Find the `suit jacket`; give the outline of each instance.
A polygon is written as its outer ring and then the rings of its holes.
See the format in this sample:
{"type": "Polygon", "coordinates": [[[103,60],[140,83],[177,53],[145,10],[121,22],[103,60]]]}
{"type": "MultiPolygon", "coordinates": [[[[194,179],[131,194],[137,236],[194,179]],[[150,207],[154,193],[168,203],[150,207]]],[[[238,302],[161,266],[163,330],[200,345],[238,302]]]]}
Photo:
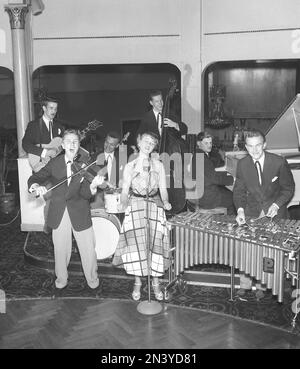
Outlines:
{"type": "MultiPolygon", "coordinates": [[[[225,187],[223,186],[233,185],[233,177],[227,174],[227,172],[217,172],[216,173],[214,163],[202,150],[198,149],[195,151],[199,153],[204,153],[204,191],[203,196],[199,199],[198,206],[205,208],[213,208],[218,206],[222,203],[221,199],[225,192],[220,189],[225,187]]],[[[196,179],[196,165],[195,154],[192,160],[192,167],[193,179],[196,179]]]]}
{"type": "MultiPolygon", "coordinates": [[[[137,135],[143,133],[147,131],[150,131],[156,133],[160,138],[157,122],[152,108],[151,110],[144,114],[139,128],[137,132],[137,135]]],[[[168,129],[173,130],[175,135],[179,138],[187,133],[187,128],[186,124],[182,122],[178,122],[178,118],[175,117],[170,115],[170,119],[178,123],[179,125],[179,131],[178,131],[174,128],[170,128],[168,129]]]]}
{"type": "MultiPolygon", "coordinates": [[[[35,155],[40,156],[43,150],[44,149],[36,145],[43,144],[47,144],[51,142],[50,134],[44,121],[41,116],[39,119],[29,122],[26,129],[25,134],[22,140],[22,145],[23,149],[27,152],[35,155]]],[[[53,132],[53,138],[59,136],[61,137],[64,131],[64,127],[54,119],[53,124],[52,134],[53,132]]]]}
{"type": "MultiPolygon", "coordinates": [[[[55,229],[59,226],[66,207],[67,207],[72,226],[77,231],[81,231],[87,229],[92,226],[91,215],[89,201],[92,196],[90,189],[89,182],[79,175],[73,177],[69,186],[66,182],[51,191],[52,195],[50,199],[49,209],[47,219],[47,224],[50,228],[55,229]]],[[[50,180],[53,186],[68,176],[64,155],[59,155],[48,162],[46,166],[36,173],[33,174],[28,180],[28,188],[30,188],[33,183],[37,183],[41,185],[50,180]]]]}
{"type": "Polygon", "coordinates": [[[262,172],[262,187],[259,183],[258,174],[253,160],[250,155],[238,161],[236,179],[233,191],[233,198],[236,209],[243,207],[246,215],[258,217],[263,209],[266,214],[271,204],[275,202],[279,207],[278,216],[282,218],[287,217],[287,205],[294,193],[295,185],[292,173],[285,158],[265,151],[265,157],[264,166],[262,172]]]}

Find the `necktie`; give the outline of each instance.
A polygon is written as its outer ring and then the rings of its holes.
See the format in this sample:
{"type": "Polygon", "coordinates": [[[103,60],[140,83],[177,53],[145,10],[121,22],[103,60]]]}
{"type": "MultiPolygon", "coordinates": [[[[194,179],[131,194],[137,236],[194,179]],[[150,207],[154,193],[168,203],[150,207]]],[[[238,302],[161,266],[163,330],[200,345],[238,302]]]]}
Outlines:
{"type": "Polygon", "coordinates": [[[107,172],[108,180],[110,181],[111,172],[112,164],[112,158],[110,154],[108,154],[107,159],[107,172]]]}
{"type": "Polygon", "coordinates": [[[157,125],[159,132],[160,134],[162,129],[162,124],[161,113],[158,113],[157,116],[157,125]]]}
{"type": "Polygon", "coordinates": [[[49,128],[50,138],[52,141],[53,135],[53,122],[51,119],[49,122],[49,128]]]}
{"type": "Polygon", "coordinates": [[[259,180],[259,184],[262,185],[262,171],[261,166],[259,162],[260,161],[255,161],[255,165],[257,170],[259,180]]]}
{"type": "MultiPolygon", "coordinates": [[[[67,163],[67,177],[70,177],[72,174],[72,170],[71,168],[72,162],[69,160],[67,163]]],[[[70,184],[71,180],[71,178],[68,178],[68,185],[70,184]]]]}

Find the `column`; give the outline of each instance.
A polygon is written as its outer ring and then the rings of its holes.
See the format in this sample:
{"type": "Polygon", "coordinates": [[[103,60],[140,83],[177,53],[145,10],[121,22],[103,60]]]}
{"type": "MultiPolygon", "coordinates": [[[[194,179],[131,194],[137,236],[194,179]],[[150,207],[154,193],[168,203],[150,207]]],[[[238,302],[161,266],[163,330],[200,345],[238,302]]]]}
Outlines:
{"type": "Polygon", "coordinates": [[[27,124],[30,119],[30,97],[28,91],[28,83],[27,58],[25,48],[25,18],[28,11],[28,5],[17,4],[15,5],[7,5],[4,7],[9,16],[11,28],[12,36],[13,65],[14,73],[15,104],[16,112],[17,133],[18,143],[18,149],[19,157],[22,157],[26,155],[22,147],[22,139],[24,135],[27,124]]]}

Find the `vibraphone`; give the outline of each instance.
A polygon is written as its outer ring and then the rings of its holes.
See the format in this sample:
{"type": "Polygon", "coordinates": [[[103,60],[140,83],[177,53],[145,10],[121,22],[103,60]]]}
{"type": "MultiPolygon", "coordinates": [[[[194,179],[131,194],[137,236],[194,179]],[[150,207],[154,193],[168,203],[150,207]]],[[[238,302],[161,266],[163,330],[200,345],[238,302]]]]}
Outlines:
{"type": "Polygon", "coordinates": [[[278,302],[283,302],[284,282],[286,272],[293,277],[293,281],[297,283],[298,289],[300,234],[300,221],[280,219],[276,221],[266,217],[254,220],[246,217],[246,224],[241,226],[236,223],[235,216],[222,215],[202,214],[196,211],[179,214],[168,220],[173,250],[173,256],[169,272],[169,285],[175,282],[186,269],[198,264],[223,264],[231,267],[231,293],[234,288],[234,269],[236,268],[261,282],[269,289],[272,289],[272,294],[277,296],[278,302]]]}

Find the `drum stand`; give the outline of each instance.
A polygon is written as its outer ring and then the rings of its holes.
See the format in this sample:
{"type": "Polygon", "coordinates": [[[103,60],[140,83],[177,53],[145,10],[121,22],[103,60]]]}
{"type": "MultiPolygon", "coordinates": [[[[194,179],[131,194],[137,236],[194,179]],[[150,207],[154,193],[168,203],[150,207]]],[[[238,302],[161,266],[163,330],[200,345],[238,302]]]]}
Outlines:
{"type": "Polygon", "coordinates": [[[138,304],[137,309],[141,314],[148,315],[153,315],[157,314],[161,312],[162,308],[161,304],[157,301],[151,301],[151,282],[150,278],[151,270],[150,264],[151,266],[150,247],[150,232],[149,209],[149,173],[148,175],[148,181],[146,191],[146,236],[147,258],[148,280],[148,301],[143,301],[138,304]]]}

